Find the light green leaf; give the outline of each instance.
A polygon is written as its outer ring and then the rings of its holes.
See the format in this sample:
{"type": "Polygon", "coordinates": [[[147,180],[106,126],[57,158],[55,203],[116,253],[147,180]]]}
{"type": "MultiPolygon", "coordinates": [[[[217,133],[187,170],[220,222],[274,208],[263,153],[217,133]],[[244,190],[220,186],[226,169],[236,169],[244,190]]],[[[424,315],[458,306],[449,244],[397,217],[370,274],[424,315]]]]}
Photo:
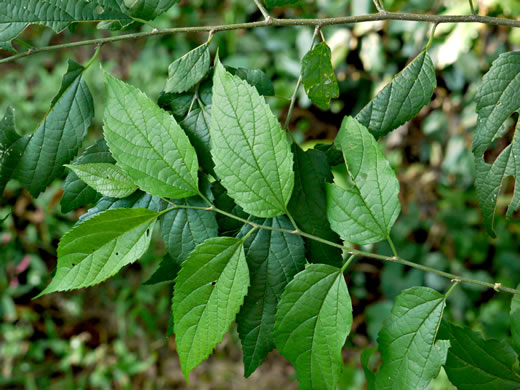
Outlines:
{"type": "Polygon", "coordinates": [[[283,6],[289,4],[297,4],[302,2],[302,0],[265,0],[265,2],[268,7],[269,8],[283,6]]]}
{"type": "Polygon", "coordinates": [[[466,327],[462,328],[444,321],[440,328],[438,337],[442,339],[448,339],[451,345],[448,351],[448,357],[444,367],[450,381],[460,390],[516,390],[520,388],[520,377],[512,368],[518,364],[517,356],[512,348],[506,342],[492,339],[485,340],[476,332],[466,327]]]}
{"type": "Polygon", "coordinates": [[[108,163],[87,163],[89,164],[71,165],[64,165],[73,171],[83,181],[98,192],[105,196],[119,198],[123,198],[128,196],[137,190],[137,187],[121,168],[116,165],[108,163]]]}
{"type": "Polygon", "coordinates": [[[133,17],[142,19],[146,20],[150,20],[161,14],[166,11],[178,2],[178,0],[123,0],[124,4],[127,9],[126,13],[133,17]]]}
{"type": "Polygon", "coordinates": [[[18,163],[18,153],[12,148],[21,137],[16,131],[14,110],[10,107],[8,107],[4,116],[0,123],[0,195],[2,194],[6,184],[10,179],[18,163]]]}
{"type": "Polygon", "coordinates": [[[212,154],[215,165],[215,170],[223,185],[228,191],[230,197],[249,214],[266,218],[278,216],[286,213],[286,207],[291,195],[294,184],[294,174],[292,168],[293,160],[288,140],[277,119],[256,89],[238,77],[230,75],[218,61],[214,76],[212,113],[210,130],[212,146],[212,154]]]}
{"type": "MultiPolygon", "coordinates": [[[[203,210],[178,208],[165,213],[161,218],[161,234],[167,250],[175,263],[180,264],[184,261],[197,245],[202,243],[209,238],[218,236],[218,228],[215,213],[203,210]]],[[[187,198],[188,199],[174,201],[176,205],[183,205],[203,207],[208,207],[207,203],[197,197],[187,198]]]]}
{"type": "Polygon", "coordinates": [[[193,109],[186,117],[181,124],[197,153],[198,159],[204,171],[211,174],[214,174],[213,167],[214,169],[214,164],[211,158],[210,145],[210,135],[209,130],[211,118],[210,111],[210,106],[206,107],[201,106],[193,109]]]}
{"type": "MultiPolygon", "coordinates": [[[[516,352],[520,355],[520,295],[514,294],[511,302],[510,317],[510,324],[512,339],[512,345],[516,352]]],[[[520,289],[520,285],[518,285],[516,289],[520,289]]]]}
{"type": "Polygon", "coordinates": [[[83,77],[84,68],[75,62],[69,61],[68,72],[64,75],[60,91],[52,102],[50,110],[47,114],[34,134],[21,139],[12,147],[16,149],[19,159],[14,175],[35,198],[57,177],[61,176],[64,171],[63,165],[69,163],[76,155],[88,130],[94,113],[93,100],[83,77]]]}
{"type": "Polygon", "coordinates": [[[209,41],[202,45],[185,54],[185,55],[171,63],[168,69],[168,77],[164,91],[166,93],[179,93],[187,91],[202,80],[209,70],[210,64],[209,41]]]}
{"type": "Polygon", "coordinates": [[[496,203],[503,179],[508,176],[514,176],[516,181],[513,198],[506,214],[510,217],[520,206],[520,186],[518,182],[520,178],[520,120],[517,124],[511,144],[504,149],[492,164],[485,163],[484,156],[486,150],[490,148],[494,140],[503,135],[505,123],[514,112],[520,112],[520,51],[503,53],[494,61],[490,69],[484,77],[476,97],[478,117],[476,134],[473,140],[472,150],[475,156],[476,172],[476,185],[485,225],[488,232],[491,236],[495,236],[493,229],[496,203]]]}
{"type": "Polygon", "coordinates": [[[333,229],[345,240],[352,243],[363,244],[373,243],[387,238],[394,223],[398,216],[401,209],[398,197],[399,189],[399,183],[393,170],[390,166],[373,136],[368,132],[367,128],[351,117],[345,117],[335,141],[336,148],[342,150],[351,182],[347,188],[342,188],[335,184],[327,184],[327,215],[333,229]]]}
{"type": "Polygon", "coordinates": [[[416,287],[404,291],[397,297],[390,316],[385,321],[378,338],[379,347],[382,357],[382,365],[376,375],[376,389],[411,389],[418,390],[425,389],[433,378],[437,376],[443,362],[443,355],[435,345],[436,334],[439,327],[445,305],[445,299],[443,295],[434,290],[424,287],[416,287]]]}
{"type": "Polygon", "coordinates": [[[160,214],[147,209],[117,209],[106,211],[79,224],[61,238],[58,248],[58,261],[56,273],[50,284],[39,296],[58,291],[63,291],[87,287],[100,283],[117,273],[122,267],[135,261],[143,255],[149,246],[155,221],[160,214]]]}
{"type": "MultiPolygon", "coordinates": [[[[244,244],[246,257],[250,271],[251,286],[237,317],[238,330],[242,345],[244,365],[244,374],[247,378],[260,366],[269,352],[274,349],[273,331],[277,306],[281,295],[286,286],[299,271],[303,270],[305,263],[305,250],[302,238],[296,235],[282,232],[261,229],[252,233],[246,240],[244,244]]],[[[287,217],[284,216],[265,220],[254,218],[249,219],[260,225],[292,230],[293,226],[287,217]]],[[[251,229],[250,225],[245,224],[239,236],[245,236],[251,229]]]]}
{"type": "Polygon", "coordinates": [[[306,92],[313,103],[324,110],[328,109],[331,99],[339,97],[339,88],[331,61],[331,51],[325,42],[322,42],[313,49],[306,53],[302,60],[302,81],[306,92]]]}
{"type": "Polygon", "coordinates": [[[106,74],[106,90],[104,126],[105,138],[113,156],[121,167],[132,179],[136,185],[144,191],[159,197],[176,198],[182,198],[198,194],[197,174],[198,164],[196,153],[188,138],[172,116],[158,107],[144,94],[140,90],[106,74]]]}
{"type": "MultiPolygon", "coordinates": [[[[63,196],[60,201],[62,212],[66,213],[85,205],[98,201],[101,196],[99,193],[85,183],[71,170],[65,179],[63,196]]],[[[102,163],[116,163],[112,156],[104,139],[100,139],[93,145],[85,150],[83,154],[73,163],[75,164],[102,163]]]]}
{"type": "Polygon", "coordinates": [[[220,342],[234,320],[246,294],[249,286],[249,273],[243,247],[243,240],[227,237],[210,238],[197,247],[184,262],[175,282],[173,301],[173,311],[177,348],[183,373],[187,380],[190,372],[199,364],[208,357],[216,345],[220,342]]]}
{"type": "Polygon", "coordinates": [[[376,376],[372,370],[369,365],[370,363],[370,359],[375,352],[377,351],[378,347],[371,347],[364,350],[361,354],[360,358],[363,369],[365,376],[366,382],[366,386],[367,390],[376,390],[376,376]]]}
{"type": "Polygon", "coordinates": [[[424,50],[385,86],[357,115],[356,119],[369,129],[372,134],[377,138],[382,137],[403,124],[417,115],[422,108],[430,102],[434,90],[436,86],[436,80],[435,69],[432,60],[425,50],[424,50]]]}
{"type": "Polygon", "coordinates": [[[343,361],[341,351],[352,326],[352,308],[349,293],[342,272],[338,268],[322,264],[310,264],[289,283],[281,297],[276,316],[274,332],[275,343],[280,353],[290,361],[295,368],[299,383],[301,389],[335,389],[343,367],[343,361]]]}

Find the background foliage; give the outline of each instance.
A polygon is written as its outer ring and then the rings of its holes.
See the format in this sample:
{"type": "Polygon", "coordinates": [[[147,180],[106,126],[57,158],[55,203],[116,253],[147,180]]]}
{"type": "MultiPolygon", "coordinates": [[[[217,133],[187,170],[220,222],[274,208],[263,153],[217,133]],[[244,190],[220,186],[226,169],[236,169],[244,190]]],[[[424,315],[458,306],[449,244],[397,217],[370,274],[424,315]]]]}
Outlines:
{"type": "MultiPolygon", "coordinates": [[[[83,210],[63,214],[59,204],[63,183],[57,180],[36,201],[14,181],[9,184],[0,201],[0,320],[0,385],[27,388],[184,388],[185,384],[172,340],[165,338],[169,314],[169,286],[142,286],[157,266],[166,249],[156,239],[143,259],[107,282],[84,291],[48,295],[36,301],[30,300],[46,285],[55,266],[57,241],[74,223],[83,210]]],[[[393,230],[394,241],[402,257],[440,269],[489,282],[499,280],[512,287],[520,282],[520,222],[504,220],[508,197],[499,198],[494,240],[485,233],[476,199],[471,141],[476,123],[475,96],[482,77],[499,54],[520,47],[520,30],[470,24],[452,25],[440,25],[430,51],[436,70],[438,84],[430,105],[386,139],[387,155],[399,177],[403,211],[393,230]]],[[[429,26],[413,22],[390,21],[358,24],[354,27],[332,26],[324,29],[339,83],[339,97],[332,99],[331,112],[321,111],[301,92],[290,124],[298,140],[306,145],[333,139],[345,115],[356,114],[426,43],[429,26]]],[[[449,287],[449,280],[400,266],[363,259],[351,266],[347,281],[354,309],[352,333],[347,342],[341,389],[362,389],[364,381],[359,358],[360,351],[374,341],[396,295],[404,288],[422,284],[443,291],[449,287]]],[[[213,37],[226,66],[263,69],[274,83],[275,97],[268,99],[283,124],[302,58],[310,46],[312,29],[291,27],[224,32],[213,37]]],[[[16,108],[18,130],[26,135],[38,126],[58,88],[70,57],[84,64],[92,54],[92,47],[35,56],[13,63],[0,65],[0,112],[5,112],[8,103],[16,108]]],[[[155,101],[163,87],[169,63],[205,41],[207,34],[181,34],[138,41],[121,42],[105,47],[101,53],[104,69],[146,92],[155,101]]],[[[193,388],[296,388],[293,368],[275,352],[266,363],[247,382],[242,379],[242,360],[237,348],[238,335],[233,331],[210,359],[193,372],[191,384],[193,388]]],[[[496,338],[508,337],[510,297],[464,284],[450,295],[445,316],[496,338]]],[[[152,22],[160,27],[219,24],[258,20],[262,17],[251,1],[183,1],[152,22]]],[[[372,1],[333,0],[275,9],[276,16],[303,17],[358,14],[374,12],[372,1]]],[[[57,36],[47,28],[32,25],[20,38],[40,46],[111,33],[87,24],[74,26],[57,36]]],[[[389,10],[469,14],[469,4],[459,1],[395,1],[384,2],[389,10]]],[[[479,1],[483,15],[513,17],[520,14],[518,1],[479,1]]],[[[86,78],[99,106],[103,94],[103,72],[89,71],[86,78]]],[[[96,106],[96,118],[85,147],[101,134],[102,107],[96,106]]],[[[450,388],[443,373],[430,387],[441,389],[450,388]]],[[[378,244],[375,249],[383,254],[392,255],[386,244],[378,244]]],[[[151,30],[152,26],[131,25],[130,30],[151,30]]]]}

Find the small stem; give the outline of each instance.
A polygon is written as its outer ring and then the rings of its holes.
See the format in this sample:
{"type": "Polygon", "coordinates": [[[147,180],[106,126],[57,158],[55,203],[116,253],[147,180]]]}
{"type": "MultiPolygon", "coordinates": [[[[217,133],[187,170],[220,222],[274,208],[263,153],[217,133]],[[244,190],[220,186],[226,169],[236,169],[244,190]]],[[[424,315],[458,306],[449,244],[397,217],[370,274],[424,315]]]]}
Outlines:
{"type": "Polygon", "coordinates": [[[445,299],[447,299],[451,293],[459,283],[459,281],[457,280],[453,282],[453,284],[446,293],[445,295],[445,299]]]}
{"type": "Polygon", "coordinates": [[[379,13],[385,13],[386,11],[383,6],[380,0],[373,0],[373,2],[376,8],[379,13]]]}
{"type": "Polygon", "coordinates": [[[272,19],[268,12],[262,4],[260,0],[254,0],[255,3],[257,7],[260,11],[264,17],[265,21],[268,22],[272,19]]]}
{"type": "Polygon", "coordinates": [[[356,255],[351,255],[347,260],[344,265],[343,265],[341,269],[341,273],[343,273],[352,262],[354,260],[355,256],[356,255]]]}
{"type": "Polygon", "coordinates": [[[424,50],[428,50],[430,47],[433,41],[434,37],[435,31],[438,25],[438,23],[434,23],[436,24],[433,24],[432,29],[430,33],[430,37],[428,42],[424,50]]]}
{"type": "Polygon", "coordinates": [[[473,15],[477,15],[477,13],[474,7],[473,2],[474,1],[470,0],[469,1],[471,12],[473,15]]]}
{"type": "Polygon", "coordinates": [[[396,258],[400,257],[398,256],[396,248],[390,236],[391,235],[388,235],[387,240],[391,248],[393,254],[395,258],[396,258]]]}
{"type": "Polygon", "coordinates": [[[300,231],[297,224],[295,220],[287,209],[286,210],[286,214],[289,219],[297,232],[299,233],[300,231]]]}
{"type": "Polygon", "coordinates": [[[86,63],[85,69],[88,69],[96,60],[97,59],[103,45],[102,44],[98,44],[96,48],[96,50],[94,54],[87,64],[86,63]]]}
{"type": "Polygon", "coordinates": [[[257,226],[253,226],[248,232],[242,239],[243,242],[245,242],[250,235],[256,230],[260,228],[257,226]]]}

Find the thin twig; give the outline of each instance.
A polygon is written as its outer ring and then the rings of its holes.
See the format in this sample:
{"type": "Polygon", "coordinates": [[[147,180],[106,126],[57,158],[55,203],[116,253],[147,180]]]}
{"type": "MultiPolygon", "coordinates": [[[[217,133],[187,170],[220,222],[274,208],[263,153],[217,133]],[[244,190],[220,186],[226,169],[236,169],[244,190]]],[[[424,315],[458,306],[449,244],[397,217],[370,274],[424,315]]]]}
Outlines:
{"type": "Polygon", "coordinates": [[[254,0],[255,3],[257,7],[263,15],[266,22],[270,22],[272,19],[272,18],[268,12],[262,4],[260,0],[254,0]]]}
{"type": "Polygon", "coordinates": [[[378,12],[383,13],[387,12],[386,11],[383,6],[380,0],[373,0],[373,2],[378,12]]]}
{"type": "Polygon", "coordinates": [[[283,19],[271,18],[269,22],[264,21],[211,26],[184,27],[165,29],[158,31],[134,33],[102,38],[79,41],[63,44],[32,48],[24,52],[1,59],[0,64],[12,61],[38,53],[46,52],[83,46],[94,45],[127,40],[133,40],[155,36],[181,33],[212,32],[257,28],[271,26],[320,26],[341,25],[375,21],[388,20],[412,21],[442,24],[443,23],[478,23],[492,25],[520,28],[520,20],[473,15],[437,15],[387,12],[374,14],[320,19],[283,19]]]}
{"type": "Polygon", "coordinates": [[[474,1],[470,0],[469,1],[471,12],[473,15],[477,15],[477,11],[476,13],[473,3],[473,2],[474,1]]]}

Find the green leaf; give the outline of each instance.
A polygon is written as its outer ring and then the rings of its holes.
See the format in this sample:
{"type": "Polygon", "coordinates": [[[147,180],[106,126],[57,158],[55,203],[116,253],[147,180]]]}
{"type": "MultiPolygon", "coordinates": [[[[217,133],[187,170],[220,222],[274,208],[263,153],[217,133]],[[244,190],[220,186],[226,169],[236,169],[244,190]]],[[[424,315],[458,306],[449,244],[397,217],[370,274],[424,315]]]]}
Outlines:
{"type": "Polygon", "coordinates": [[[377,351],[378,347],[372,347],[364,350],[361,354],[360,358],[363,369],[365,376],[366,382],[366,386],[367,390],[376,390],[376,376],[369,366],[370,360],[373,354],[377,351]]]}
{"type": "Polygon", "coordinates": [[[147,209],[118,209],[114,210],[108,210],[85,221],[76,226],[61,238],[58,248],[58,262],[55,276],[47,287],[39,296],[58,291],[63,291],[87,287],[100,283],[117,273],[122,267],[135,261],[143,255],[149,246],[155,221],[160,214],[147,209]]]}
{"type": "MultiPolygon", "coordinates": [[[[295,184],[291,199],[287,208],[295,220],[299,228],[308,233],[333,242],[340,242],[339,236],[331,230],[326,214],[327,206],[325,182],[332,182],[332,176],[326,156],[323,152],[312,149],[303,151],[297,144],[293,144],[295,184]]],[[[340,267],[343,262],[342,250],[311,239],[304,239],[311,262],[328,264],[340,267]]]]}
{"type": "Polygon", "coordinates": [[[80,1],[58,0],[49,1],[35,0],[3,0],[0,4],[0,37],[1,45],[5,46],[30,24],[39,24],[47,26],[58,32],[60,32],[73,22],[117,20],[124,24],[130,23],[132,19],[123,13],[121,7],[122,0],[98,0],[80,1]]]}
{"type": "Polygon", "coordinates": [[[341,351],[352,326],[352,307],[349,293],[342,272],[338,268],[322,264],[310,264],[289,283],[281,297],[276,316],[274,333],[275,343],[280,353],[290,361],[295,368],[301,389],[335,389],[343,368],[343,361],[341,351]]]}
{"type": "Polygon", "coordinates": [[[210,174],[214,174],[214,164],[211,158],[210,145],[210,135],[209,130],[211,118],[210,111],[210,106],[206,107],[202,106],[193,109],[186,117],[181,124],[191,143],[194,147],[197,153],[197,156],[204,171],[210,174]]]}
{"type": "Polygon", "coordinates": [[[333,230],[340,234],[343,239],[351,243],[362,244],[374,243],[387,238],[394,223],[401,209],[398,197],[399,189],[399,183],[393,170],[390,166],[373,136],[368,132],[367,128],[351,117],[345,117],[335,141],[336,147],[342,151],[346,164],[350,181],[347,188],[342,188],[334,184],[327,184],[327,215],[333,230]]]}
{"type": "MultiPolygon", "coordinates": [[[[228,196],[226,189],[222,186],[220,182],[216,181],[211,184],[211,189],[215,197],[215,203],[216,207],[243,219],[248,219],[249,215],[228,196]]],[[[217,213],[217,220],[220,232],[225,235],[236,236],[244,225],[244,223],[236,219],[231,218],[223,214],[217,213]]]]}
{"type": "Polygon", "coordinates": [[[294,174],[292,170],[293,159],[288,140],[277,119],[256,89],[238,77],[230,75],[218,61],[214,76],[212,113],[210,129],[213,159],[215,163],[215,170],[231,198],[249,214],[266,218],[278,216],[286,213],[286,206],[290,198],[294,183],[294,174]]]}
{"type": "Polygon", "coordinates": [[[277,7],[283,6],[289,4],[297,4],[302,2],[302,0],[265,0],[265,2],[268,8],[277,7]]]}
{"type": "Polygon", "coordinates": [[[2,194],[6,184],[10,179],[18,163],[18,155],[13,147],[21,137],[16,131],[14,110],[10,107],[8,107],[5,115],[0,122],[0,195],[2,194]]]}
{"type": "Polygon", "coordinates": [[[445,305],[445,297],[436,291],[425,287],[416,287],[404,291],[397,297],[390,316],[385,321],[378,338],[379,348],[382,358],[382,365],[376,374],[376,385],[378,389],[411,389],[418,390],[425,389],[433,378],[438,375],[443,361],[443,355],[435,346],[436,333],[439,327],[445,305]]]}
{"type": "MultiPolygon", "coordinates": [[[[215,213],[203,210],[178,208],[165,213],[161,218],[161,234],[167,250],[174,262],[180,264],[184,261],[197,245],[203,243],[206,239],[218,236],[218,228],[215,213]]],[[[182,205],[204,207],[209,205],[197,197],[187,198],[187,199],[173,201],[177,205],[182,205]]]]}
{"type": "Polygon", "coordinates": [[[255,87],[260,95],[267,96],[274,96],[275,94],[274,87],[271,81],[263,71],[259,69],[233,68],[231,67],[225,67],[231,74],[235,75],[248,82],[250,85],[255,87]]]}
{"type": "Polygon", "coordinates": [[[124,4],[127,9],[126,13],[133,17],[142,19],[146,20],[150,20],[165,12],[178,2],[178,0],[124,0],[124,4]]]}
{"type": "Polygon", "coordinates": [[[138,89],[106,74],[105,124],[104,129],[105,138],[113,156],[121,167],[132,179],[136,185],[144,191],[159,197],[176,198],[183,198],[198,194],[197,174],[198,164],[196,153],[188,138],[172,116],[162,110],[138,89]]]}
{"type": "Polygon", "coordinates": [[[53,100],[49,111],[34,134],[22,138],[13,146],[16,150],[19,160],[14,175],[30,193],[33,197],[37,197],[53,180],[64,173],[63,165],[68,163],[76,156],[89,127],[94,114],[93,100],[83,77],[84,68],[70,60],[67,73],[64,75],[60,91],[53,100]]]}
{"type": "Polygon", "coordinates": [[[178,273],[180,269],[180,265],[175,261],[168,255],[166,255],[161,262],[158,268],[152,275],[144,284],[147,285],[151,285],[168,282],[173,283],[176,278],[178,273]]]}
{"type": "Polygon", "coordinates": [[[520,120],[517,124],[511,144],[504,149],[492,164],[485,163],[484,154],[491,146],[494,140],[503,135],[505,129],[505,123],[514,112],[520,112],[520,51],[503,53],[494,61],[490,69],[484,77],[476,97],[478,117],[476,134],[473,140],[472,150],[475,156],[476,172],[476,185],[485,225],[488,233],[495,238],[493,227],[497,198],[504,178],[508,176],[514,176],[516,181],[513,198],[506,214],[510,217],[520,206],[520,186],[518,182],[520,178],[520,120]]]}
{"type": "Polygon", "coordinates": [[[432,60],[425,50],[424,50],[386,85],[357,115],[356,119],[370,130],[375,137],[379,138],[389,133],[417,115],[422,108],[429,103],[433,94],[436,84],[436,78],[435,69],[432,60]]]}
{"type": "MultiPolygon", "coordinates": [[[[63,213],[66,213],[90,203],[95,203],[102,196],[96,191],[84,182],[72,171],[70,171],[65,180],[64,187],[64,192],[61,201],[61,208],[63,213]]],[[[116,163],[112,156],[104,139],[100,139],[93,145],[85,150],[85,151],[73,164],[105,163],[116,163]]]]}
{"type": "Polygon", "coordinates": [[[171,63],[168,69],[168,78],[164,90],[167,93],[180,93],[188,90],[201,81],[208,72],[210,68],[210,64],[209,41],[190,51],[180,58],[171,63]]]}
{"type": "Polygon", "coordinates": [[[89,209],[86,214],[82,215],[79,220],[80,223],[107,210],[123,208],[145,208],[157,212],[159,212],[165,209],[166,203],[159,198],[139,191],[137,191],[129,196],[122,199],[107,197],[102,197],[95,206],[89,209]]]}
{"type": "MultiPolygon", "coordinates": [[[[512,345],[516,352],[520,355],[520,295],[514,294],[511,302],[510,317],[510,324],[512,339],[512,345]]],[[[518,285],[516,289],[520,289],[520,285],[518,285]]]]}
{"type": "Polygon", "coordinates": [[[72,165],[64,165],[73,171],[83,181],[98,192],[105,196],[119,198],[123,198],[128,196],[137,190],[137,187],[121,168],[116,165],[108,163],[88,163],[90,164],[72,165]]]}
{"type": "Polygon", "coordinates": [[[177,348],[183,373],[187,380],[190,372],[199,364],[208,357],[214,348],[220,342],[234,320],[246,294],[249,286],[249,273],[243,247],[243,240],[227,237],[209,238],[202,244],[198,245],[184,262],[175,282],[173,301],[173,311],[177,348]]]}
{"type": "Polygon", "coordinates": [[[517,356],[512,348],[506,342],[492,339],[484,340],[481,335],[468,328],[462,328],[444,321],[440,328],[438,338],[449,339],[451,346],[448,351],[448,357],[444,368],[450,381],[460,390],[511,390],[520,388],[520,377],[514,372],[513,367],[518,363],[517,356]]]}
{"type": "MultiPolygon", "coordinates": [[[[286,286],[299,271],[303,270],[305,263],[304,241],[299,236],[282,232],[260,229],[251,234],[244,243],[245,253],[250,272],[251,284],[243,305],[237,317],[238,330],[242,344],[244,364],[244,374],[247,378],[260,366],[269,352],[274,349],[273,333],[276,309],[281,295],[286,286]]],[[[293,229],[291,223],[286,216],[263,220],[254,218],[250,220],[260,225],[269,226],[274,228],[293,229]]],[[[250,229],[251,225],[245,225],[239,236],[245,236],[250,229]]]]}
{"type": "Polygon", "coordinates": [[[302,80],[305,90],[311,101],[319,107],[324,110],[328,109],[331,99],[339,97],[339,88],[331,61],[331,51],[325,42],[322,42],[313,49],[306,53],[302,60],[302,80]]]}

